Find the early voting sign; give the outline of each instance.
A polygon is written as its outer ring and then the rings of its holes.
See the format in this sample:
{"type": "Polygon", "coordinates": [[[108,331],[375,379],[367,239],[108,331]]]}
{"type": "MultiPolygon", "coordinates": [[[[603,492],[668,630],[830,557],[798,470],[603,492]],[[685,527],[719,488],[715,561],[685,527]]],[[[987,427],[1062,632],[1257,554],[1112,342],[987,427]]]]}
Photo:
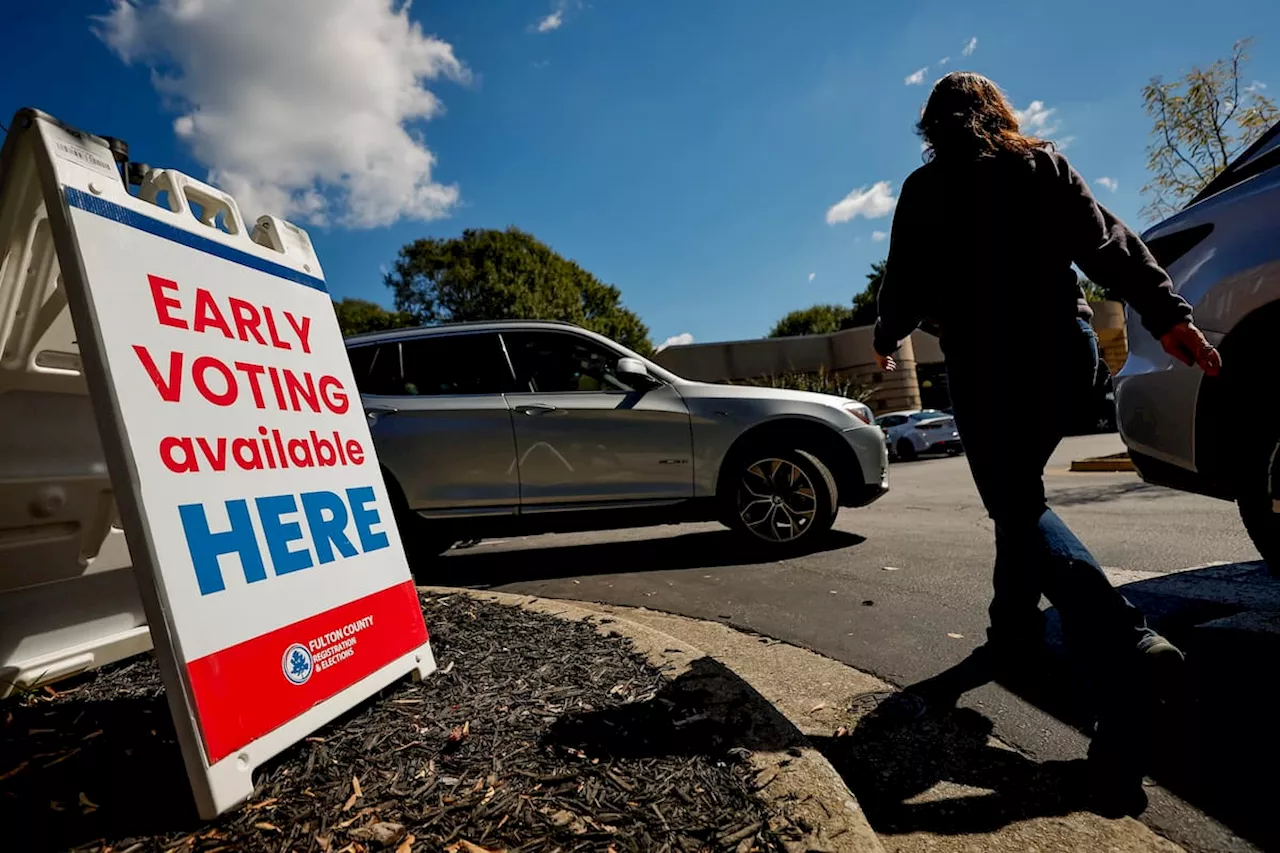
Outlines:
{"type": "Polygon", "coordinates": [[[262,217],[250,231],[231,197],[176,172],[151,171],[136,197],[126,189],[105,140],[70,130],[44,114],[24,110],[10,132],[22,136],[7,163],[6,189],[24,168],[39,176],[92,399],[150,626],[201,813],[212,817],[250,794],[254,767],[407,672],[427,676],[434,666],[424,622],[331,302],[306,233],[277,217],[262,217]]]}

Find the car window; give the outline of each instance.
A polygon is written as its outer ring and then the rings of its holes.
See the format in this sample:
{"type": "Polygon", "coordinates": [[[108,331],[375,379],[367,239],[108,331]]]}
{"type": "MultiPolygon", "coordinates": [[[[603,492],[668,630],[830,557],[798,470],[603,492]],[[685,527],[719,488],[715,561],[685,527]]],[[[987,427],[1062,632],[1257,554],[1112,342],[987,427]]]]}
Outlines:
{"type": "Polygon", "coordinates": [[[366,345],[347,348],[348,356],[352,369],[357,388],[362,388],[364,381],[369,374],[377,349],[377,345],[366,345]]]}
{"type": "Polygon", "coordinates": [[[923,410],[923,411],[915,413],[909,416],[910,420],[918,422],[922,420],[936,418],[944,415],[945,414],[938,410],[923,410]]]}
{"type": "Polygon", "coordinates": [[[401,341],[402,377],[398,394],[406,396],[449,396],[499,394],[513,389],[513,379],[497,333],[473,333],[424,337],[401,341]]]}
{"type": "Polygon", "coordinates": [[[906,422],[907,418],[905,416],[897,415],[885,417],[879,422],[881,426],[892,428],[901,425],[906,422]]]}
{"type": "Polygon", "coordinates": [[[634,388],[616,377],[615,373],[620,354],[581,336],[558,332],[516,332],[503,335],[521,390],[545,393],[580,392],[631,392],[634,388]]]}
{"type": "Polygon", "coordinates": [[[368,365],[363,374],[357,372],[355,377],[358,390],[363,394],[382,395],[393,395],[401,393],[403,388],[399,343],[395,341],[365,348],[371,351],[368,365]]]}

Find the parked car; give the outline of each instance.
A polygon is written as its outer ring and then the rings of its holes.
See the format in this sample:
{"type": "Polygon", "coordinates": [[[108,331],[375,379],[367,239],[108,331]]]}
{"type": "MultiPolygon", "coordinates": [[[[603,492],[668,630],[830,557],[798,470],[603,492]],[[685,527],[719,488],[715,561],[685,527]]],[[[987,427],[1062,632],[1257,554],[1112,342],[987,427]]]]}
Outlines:
{"type": "Polygon", "coordinates": [[[767,553],[783,554],[811,543],[831,528],[839,508],[867,505],[888,491],[886,452],[867,405],[828,395],[767,388],[708,384],[686,380],[599,335],[565,324],[545,322],[500,322],[388,331],[349,338],[348,351],[384,475],[414,564],[446,550],[454,542],[509,535],[629,527],[694,520],[720,520],[767,553]]]}
{"type": "Polygon", "coordinates": [[[885,443],[891,458],[903,461],[913,461],[923,454],[936,453],[956,454],[962,452],[963,448],[952,416],[936,409],[892,412],[877,417],[875,421],[884,434],[885,443]]]}
{"type": "Polygon", "coordinates": [[[1183,209],[1143,235],[1154,256],[1170,273],[1176,290],[1193,306],[1197,324],[1222,353],[1223,368],[1215,379],[1168,356],[1131,311],[1128,317],[1129,357],[1117,379],[1117,405],[1120,431],[1136,469],[1146,481],[1236,502],[1251,538],[1275,574],[1280,574],[1280,420],[1273,416],[1252,420],[1242,428],[1239,412],[1265,410],[1275,391],[1275,341],[1280,331],[1280,123],[1237,158],[1183,209]]]}

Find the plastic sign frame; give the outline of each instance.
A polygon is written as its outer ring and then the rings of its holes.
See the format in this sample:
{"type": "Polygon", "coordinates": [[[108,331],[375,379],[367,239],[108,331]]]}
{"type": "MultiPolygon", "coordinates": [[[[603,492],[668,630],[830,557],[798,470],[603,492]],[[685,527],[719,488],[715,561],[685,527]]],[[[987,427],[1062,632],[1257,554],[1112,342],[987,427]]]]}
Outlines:
{"type": "Polygon", "coordinates": [[[0,193],[7,194],[34,174],[39,182],[94,413],[170,709],[199,812],[209,819],[249,797],[254,768],[408,673],[423,678],[435,669],[429,638],[342,338],[318,262],[304,231],[276,217],[262,216],[250,231],[231,196],[176,172],[151,171],[136,196],[128,191],[106,140],[75,130],[36,110],[22,110],[11,124],[0,169],[0,193]]]}

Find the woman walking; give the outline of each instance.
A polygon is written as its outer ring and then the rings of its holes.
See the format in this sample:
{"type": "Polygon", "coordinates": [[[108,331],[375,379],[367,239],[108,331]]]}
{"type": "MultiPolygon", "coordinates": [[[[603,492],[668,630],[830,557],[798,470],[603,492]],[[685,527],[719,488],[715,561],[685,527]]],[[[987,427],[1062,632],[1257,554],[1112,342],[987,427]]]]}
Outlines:
{"type": "Polygon", "coordinates": [[[1072,264],[1112,295],[1127,302],[1170,354],[1215,375],[1220,357],[1191,322],[1191,310],[1138,237],[1093,198],[1085,181],[1050,143],[1021,133],[1011,106],[995,83],[975,73],[955,72],[936,82],[917,128],[925,143],[926,163],[904,181],[895,215],[875,334],[877,360],[883,370],[895,369],[892,354],[925,319],[936,325],[945,357],[954,415],[979,494],[995,526],[994,590],[985,654],[1000,673],[1027,666],[1045,644],[1041,594],[1060,612],[1067,649],[1086,666],[1104,698],[1089,759],[1095,791],[1110,799],[1141,796],[1143,716],[1129,685],[1141,682],[1141,670],[1181,663],[1182,652],[1146,626],[1143,614],[1112,587],[1094,557],[1045,503],[1043,468],[1082,407],[1088,407],[1099,356],[1089,309],[1072,264]]]}

